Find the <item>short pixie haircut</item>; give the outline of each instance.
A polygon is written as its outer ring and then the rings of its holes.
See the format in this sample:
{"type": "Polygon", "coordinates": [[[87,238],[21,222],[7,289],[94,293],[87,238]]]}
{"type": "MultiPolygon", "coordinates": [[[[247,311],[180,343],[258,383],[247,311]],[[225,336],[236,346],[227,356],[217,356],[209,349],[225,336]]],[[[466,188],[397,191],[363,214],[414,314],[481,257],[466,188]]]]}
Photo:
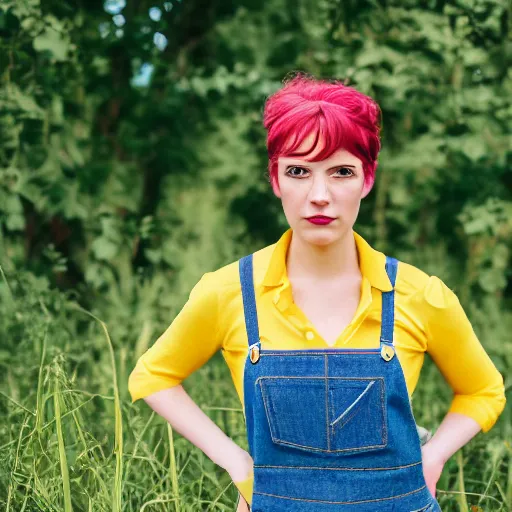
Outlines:
{"type": "Polygon", "coordinates": [[[303,72],[283,81],[284,86],[266,99],[263,116],[263,123],[267,132],[268,168],[270,181],[277,186],[277,166],[279,156],[304,156],[311,153],[315,148],[321,135],[325,141],[325,145],[316,157],[317,161],[327,158],[339,149],[344,149],[362,160],[365,186],[371,189],[374,183],[377,164],[377,157],[381,147],[380,136],[382,111],[376,101],[355,89],[336,80],[318,79],[303,72]],[[300,153],[296,151],[306,137],[312,133],[316,135],[313,144],[308,151],[300,153]]]}

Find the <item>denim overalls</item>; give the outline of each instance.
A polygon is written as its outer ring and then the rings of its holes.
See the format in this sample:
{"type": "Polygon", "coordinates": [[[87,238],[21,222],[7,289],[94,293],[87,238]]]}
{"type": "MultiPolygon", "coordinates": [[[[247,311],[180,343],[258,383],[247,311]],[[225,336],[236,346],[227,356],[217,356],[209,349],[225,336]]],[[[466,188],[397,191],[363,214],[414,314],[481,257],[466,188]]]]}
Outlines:
{"type": "MultiPolygon", "coordinates": [[[[252,254],[238,260],[249,349],[244,371],[244,407],[249,449],[254,462],[254,483],[251,512],[441,512],[439,504],[429,491],[423,474],[421,446],[403,372],[393,345],[394,311],[394,290],[382,293],[382,328],[379,348],[349,349],[331,348],[295,350],[261,350],[253,280],[252,254]]],[[[397,259],[386,256],[386,270],[394,288],[398,263],[397,259]]]]}

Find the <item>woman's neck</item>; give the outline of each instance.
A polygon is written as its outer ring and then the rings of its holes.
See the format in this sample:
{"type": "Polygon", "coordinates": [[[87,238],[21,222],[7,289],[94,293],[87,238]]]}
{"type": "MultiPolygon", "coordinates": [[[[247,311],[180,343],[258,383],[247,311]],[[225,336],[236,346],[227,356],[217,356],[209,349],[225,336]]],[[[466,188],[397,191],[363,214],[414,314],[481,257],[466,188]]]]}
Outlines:
{"type": "Polygon", "coordinates": [[[349,230],[342,238],[330,244],[322,246],[309,243],[300,238],[293,231],[286,258],[286,264],[287,274],[290,281],[335,281],[353,278],[360,278],[361,274],[359,265],[357,248],[352,230],[349,230]]]}

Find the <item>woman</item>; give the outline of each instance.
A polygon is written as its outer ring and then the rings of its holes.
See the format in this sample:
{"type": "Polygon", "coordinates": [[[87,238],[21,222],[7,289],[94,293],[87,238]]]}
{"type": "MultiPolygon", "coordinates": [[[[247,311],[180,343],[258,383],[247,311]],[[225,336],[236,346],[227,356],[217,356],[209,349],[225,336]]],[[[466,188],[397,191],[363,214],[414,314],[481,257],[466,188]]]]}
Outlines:
{"type": "Polygon", "coordinates": [[[445,462],[481,430],[488,433],[505,406],[504,380],[479,342],[455,294],[440,279],[373,249],[353,228],[362,202],[373,186],[380,143],[380,109],[371,98],[336,81],[323,81],[299,73],[267,100],[264,111],[271,186],[280,199],[290,227],[276,243],[201,277],[181,312],[151,348],[142,355],[130,377],[129,386],[133,401],[141,398],[215,462],[227,470],[242,495],[237,511],[247,510],[252,502],[252,512],[331,511],[334,505],[347,512],[392,511],[440,511],[435,489],[445,462]],[[206,416],[184,391],[180,383],[221,348],[243,406],[248,435],[249,453],[239,447],[206,416]],[[425,352],[429,353],[455,393],[448,412],[432,438],[422,445],[409,401],[418,380],[425,352]]]}

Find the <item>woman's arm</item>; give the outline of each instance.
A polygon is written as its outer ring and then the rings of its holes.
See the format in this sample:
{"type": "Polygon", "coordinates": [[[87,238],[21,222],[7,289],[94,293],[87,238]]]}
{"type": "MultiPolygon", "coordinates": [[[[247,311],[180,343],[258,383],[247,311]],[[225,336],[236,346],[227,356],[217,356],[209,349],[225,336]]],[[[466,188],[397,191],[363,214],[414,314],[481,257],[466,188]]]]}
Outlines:
{"type": "Polygon", "coordinates": [[[485,433],[490,430],[505,407],[506,399],[503,378],[477,337],[467,316],[455,294],[438,278],[432,275],[424,291],[424,310],[426,319],[427,351],[453,391],[454,395],[447,414],[433,436],[422,448],[425,478],[431,492],[435,497],[435,485],[440,477],[443,466],[450,457],[474,437],[481,430],[485,433]]]}
{"type": "MultiPolygon", "coordinates": [[[[168,421],[176,431],[204,452],[212,461],[226,470],[235,484],[247,480],[253,471],[253,462],[251,456],[220,429],[201,409],[191,398],[181,384],[154,393],[144,398],[145,402],[158,414],[168,421]]],[[[244,500],[240,500],[237,512],[248,510],[244,500]]],[[[247,495],[244,499],[251,499],[247,495]]]]}
{"type": "Polygon", "coordinates": [[[427,351],[454,393],[448,412],[458,414],[455,419],[467,416],[477,422],[485,434],[491,429],[504,409],[506,401],[503,377],[498,370],[476,335],[469,320],[456,295],[438,278],[432,275],[424,292],[427,336],[427,351]]]}
{"type": "MultiPolygon", "coordinates": [[[[205,273],[189,294],[189,299],[182,309],[158,340],[138,360],[136,366],[129,376],[128,386],[133,402],[142,399],[156,412],[168,421],[175,430],[204,452],[210,459],[228,472],[241,493],[250,503],[252,496],[252,481],[249,476],[252,465],[252,459],[248,453],[237,445],[204,413],[183,389],[181,382],[208,361],[223,345],[223,325],[218,302],[219,290],[222,286],[217,273],[205,273]]],[[[238,507],[238,512],[247,512],[247,506],[243,498],[238,507]]]]}

